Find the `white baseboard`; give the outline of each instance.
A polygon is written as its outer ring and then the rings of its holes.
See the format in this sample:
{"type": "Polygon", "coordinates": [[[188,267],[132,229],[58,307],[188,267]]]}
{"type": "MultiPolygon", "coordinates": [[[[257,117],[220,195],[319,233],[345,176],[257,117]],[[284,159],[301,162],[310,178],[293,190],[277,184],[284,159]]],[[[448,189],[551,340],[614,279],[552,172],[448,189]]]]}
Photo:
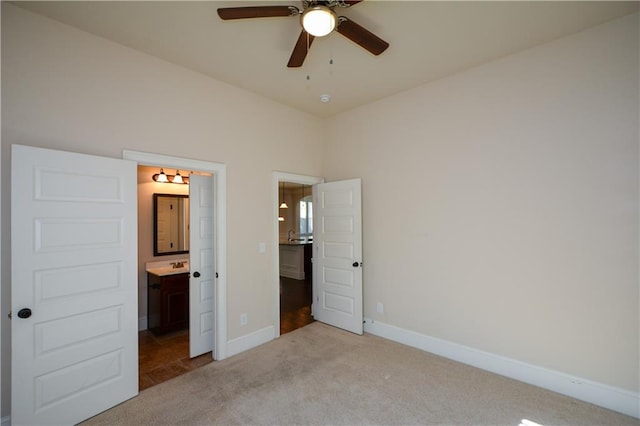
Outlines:
{"type": "Polygon", "coordinates": [[[432,337],[373,320],[365,317],[365,331],[369,333],[485,370],[543,388],[584,401],[634,417],[640,418],[640,394],[630,391],[585,379],[479,350],[444,340],[432,337]]]}
{"type": "Polygon", "coordinates": [[[148,330],[147,329],[148,327],[147,318],[146,316],[142,317],[139,317],[138,322],[138,331],[148,330]]]}
{"type": "Polygon", "coordinates": [[[274,339],[274,326],[269,326],[262,329],[241,337],[231,340],[227,342],[227,352],[228,358],[232,356],[266,343],[274,339]]]}
{"type": "Polygon", "coordinates": [[[11,422],[10,421],[10,416],[8,416],[0,418],[0,426],[10,426],[11,422]]]}

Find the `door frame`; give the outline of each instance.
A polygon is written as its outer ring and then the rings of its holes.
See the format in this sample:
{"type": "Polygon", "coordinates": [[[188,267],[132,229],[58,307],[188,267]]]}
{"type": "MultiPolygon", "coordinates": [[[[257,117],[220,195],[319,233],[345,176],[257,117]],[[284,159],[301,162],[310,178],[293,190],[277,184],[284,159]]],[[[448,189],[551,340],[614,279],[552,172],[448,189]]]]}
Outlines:
{"type": "Polygon", "coordinates": [[[274,299],[273,303],[274,309],[274,338],[280,337],[280,304],[279,261],[279,224],[278,220],[279,214],[279,182],[294,183],[308,185],[314,185],[320,183],[324,183],[324,178],[312,176],[296,174],[284,172],[274,171],[272,174],[273,213],[273,220],[274,225],[273,232],[273,241],[272,252],[274,253],[273,260],[273,279],[274,299]]]}
{"type": "Polygon", "coordinates": [[[219,276],[215,279],[214,292],[213,358],[218,361],[225,359],[228,355],[227,348],[227,248],[227,229],[226,224],[227,220],[226,185],[227,177],[225,164],[137,151],[122,150],[123,159],[135,161],[139,164],[170,168],[176,168],[182,170],[194,170],[213,173],[214,177],[213,181],[214,201],[214,247],[216,272],[219,276]]]}

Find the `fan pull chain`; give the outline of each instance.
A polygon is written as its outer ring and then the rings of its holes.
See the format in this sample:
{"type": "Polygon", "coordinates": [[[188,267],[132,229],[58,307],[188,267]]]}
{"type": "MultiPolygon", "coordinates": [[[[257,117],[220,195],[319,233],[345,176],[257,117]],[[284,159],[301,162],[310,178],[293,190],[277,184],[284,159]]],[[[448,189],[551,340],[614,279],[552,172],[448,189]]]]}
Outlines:
{"type": "MultiPolygon", "coordinates": [[[[306,34],[306,46],[307,56],[308,56],[310,48],[309,35],[308,31],[306,34]]],[[[307,60],[305,60],[305,67],[307,72],[306,79],[308,81],[310,81],[311,78],[309,72],[309,67],[308,65],[309,61],[307,60]]]]}
{"type": "MultiPolygon", "coordinates": [[[[333,57],[333,48],[334,46],[333,39],[332,37],[329,41],[330,55],[329,65],[333,65],[334,62],[333,57]]],[[[331,67],[330,67],[330,76],[332,73],[331,67]]]]}

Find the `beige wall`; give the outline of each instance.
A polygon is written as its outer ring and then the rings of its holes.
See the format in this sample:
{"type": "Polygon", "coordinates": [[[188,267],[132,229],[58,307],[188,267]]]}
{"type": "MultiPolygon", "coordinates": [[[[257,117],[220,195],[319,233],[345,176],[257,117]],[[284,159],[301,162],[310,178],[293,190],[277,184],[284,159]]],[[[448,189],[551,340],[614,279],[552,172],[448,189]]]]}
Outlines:
{"type": "Polygon", "coordinates": [[[364,312],[374,320],[492,353],[637,392],[639,375],[638,208],[638,83],[638,14],[439,80],[330,119],[325,172],[327,181],[360,176],[363,182],[364,266],[364,312]],[[384,303],[384,314],[376,314],[376,302],[384,303]]]}
{"type": "MultiPolygon", "coordinates": [[[[2,312],[8,312],[10,297],[10,205],[10,147],[13,143],[121,158],[123,148],[227,164],[228,207],[228,338],[232,339],[272,325],[274,316],[273,253],[259,254],[258,245],[262,240],[268,248],[275,246],[273,227],[272,171],[277,170],[300,174],[321,175],[322,139],[322,121],[248,92],[38,16],[2,2],[2,312]],[[243,312],[248,312],[249,324],[241,328],[239,318],[243,312]]],[[[7,317],[2,314],[2,417],[9,414],[10,346],[7,317]]]]}

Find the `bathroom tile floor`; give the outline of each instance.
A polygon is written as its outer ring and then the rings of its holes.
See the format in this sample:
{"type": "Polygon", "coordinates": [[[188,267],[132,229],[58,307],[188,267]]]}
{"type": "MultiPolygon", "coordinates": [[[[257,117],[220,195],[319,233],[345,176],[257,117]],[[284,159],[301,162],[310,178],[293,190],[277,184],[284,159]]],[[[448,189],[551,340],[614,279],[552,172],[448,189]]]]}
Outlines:
{"type": "MultiPolygon", "coordinates": [[[[189,331],[185,330],[161,335],[157,335],[147,330],[139,331],[139,390],[143,390],[200,367],[213,361],[211,352],[202,355],[192,359],[189,358],[189,331]]],[[[284,334],[309,324],[315,320],[311,315],[311,280],[297,280],[281,277],[280,284],[281,320],[280,333],[284,334]]]]}
{"type": "Polygon", "coordinates": [[[185,330],[161,335],[157,335],[147,330],[139,331],[139,389],[142,390],[171,379],[213,361],[211,352],[202,355],[194,358],[189,358],[189,331],[185,330]]]}

